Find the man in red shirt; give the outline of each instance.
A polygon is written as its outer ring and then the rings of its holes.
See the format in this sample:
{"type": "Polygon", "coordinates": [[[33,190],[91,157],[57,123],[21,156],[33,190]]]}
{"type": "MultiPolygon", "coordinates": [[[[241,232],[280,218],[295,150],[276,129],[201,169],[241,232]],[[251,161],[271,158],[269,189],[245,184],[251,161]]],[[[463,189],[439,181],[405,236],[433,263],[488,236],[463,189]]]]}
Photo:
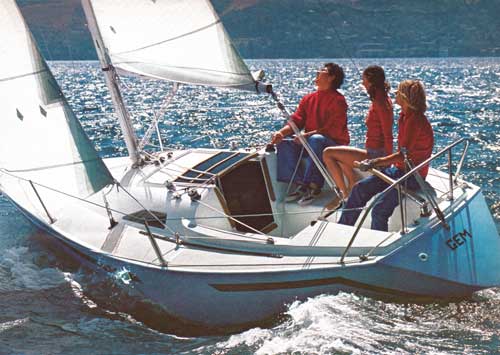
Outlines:
{"type": "MultiPolygon", "coordinates": [[[[347,126],[347,104],[343,95],[337,91],[344,81],[344,74],[342,68],[334,63],[327,63],[317,73],[315,83],[318,90],[303,97],[295,113],[290,116],[298,128],[304,130],[303,136],[306,140],[317,157],[321,162],[323,150],[327,147],[337,145],[348,145],[350,141],[347,126]]],[[[302,154],[302,148],[298,137],[283,139],[293,134],[293,129],[287,124],[273,135],[271,143],[277,144],[278,164],[278,181],[289,182],[292,178],[299,186],[296,190],[287,196],[286,201],[293,201],[299,199],[299,204],[304,205],[308,204],[319,194],[324,183],[324,179],[312,159],[306,155],[304,169],[295,169],[302,154]]]]}
{"type": "MultiPolygon", "coordinates": [[[[393,164],[393,166],[383,169],[383,173],[395,180],[403,176],[407,172],[402,151],[406,150],[408,159],[415,167],[431,157],[434,141],[432,127],[424,114],[426,110],[426,99],[424,87],[420,81],[414,80],[407,80],[401,82],[396,93],[396,104],[402,107],[398,125],[398,151],[390,155],[373,159],[368,159],[360,163],[356,162],[360,169],[365,170],[375,167],[385,167],[393,164]]],[[[359,208],[364,206],[373,196],[386,189],[389,185],[376,176],[370,176],[358,182],[353,188],[345,206],[345,210],[342,214],[339,223],[350,225],[354,225],[361,212],[359,208]]],[[[372,210],[372,219],[371,228],[377,230],[388,231],[388,221],[395,208],[399,204],[397,191],[393,189],[381,197],[372,210]]],[[[418,190],[420,186],[413,175],[406,180],[406,187],[412,190],[418,190]]],[[[427,175],[429,166],[425,165],[418,172],[424,179],[427,175]]]]}

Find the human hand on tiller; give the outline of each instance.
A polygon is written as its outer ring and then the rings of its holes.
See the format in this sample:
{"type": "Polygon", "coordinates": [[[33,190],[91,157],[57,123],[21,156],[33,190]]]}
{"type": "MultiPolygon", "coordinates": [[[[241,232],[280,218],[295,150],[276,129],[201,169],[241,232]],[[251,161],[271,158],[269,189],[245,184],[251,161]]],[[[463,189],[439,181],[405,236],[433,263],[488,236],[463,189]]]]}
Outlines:
{"type": "Polygon", "coordinates": [[[354,162],[354,166],[358,168],[360,170],[364,172],[365,172],[375,167],[375,164],[374,159],[366,159],[364,160],[359,162],[357,161],[354,162]]]}
{"type": "Polygon", "coordinates": [[[282,133],[279,130],[272,135],[271,144],[280,144],[284,137],[282,133]]]}

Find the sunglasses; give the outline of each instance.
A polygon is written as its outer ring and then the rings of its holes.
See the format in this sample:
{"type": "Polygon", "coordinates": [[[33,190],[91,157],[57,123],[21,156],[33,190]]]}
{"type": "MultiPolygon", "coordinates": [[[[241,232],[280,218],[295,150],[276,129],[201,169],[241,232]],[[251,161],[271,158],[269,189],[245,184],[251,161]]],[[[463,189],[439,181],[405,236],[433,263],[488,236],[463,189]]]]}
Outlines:
{"type": "Polygon", "coordinates": [[[330,71],[326,68],[321,68],[316,71],[318,73],[316,74],[325,73],[329,75],[332,75],[332,73],[330,73],[330,71]]]}

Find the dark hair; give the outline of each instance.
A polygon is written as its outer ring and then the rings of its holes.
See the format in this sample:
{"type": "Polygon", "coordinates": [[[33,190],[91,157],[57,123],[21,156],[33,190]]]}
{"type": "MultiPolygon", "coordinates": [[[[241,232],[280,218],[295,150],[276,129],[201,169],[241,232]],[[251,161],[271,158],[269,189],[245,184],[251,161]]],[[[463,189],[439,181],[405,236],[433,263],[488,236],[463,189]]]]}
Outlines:
{"type": "Polygon", "coordinates": [[[368,91],[369,96],[372,101],[374,100],[377,92],[383,92],[387,94],[390,90],[390,84],[386,81],[385,74],[383,68],[377,65],[369,65],[363,72],[363,76],[369,81],[371,85],[368,91]]]}
{"type": "Polygon", "coordinates": [[[336,90],[340,88],[343,83],[344,79],[344,72],[343,70],[338,64],[334,63],[327,63],[323,66],[328,70],[329,75],[334,75],[335,77],[334,81],[332,83],[331,88],[336,90]]]}

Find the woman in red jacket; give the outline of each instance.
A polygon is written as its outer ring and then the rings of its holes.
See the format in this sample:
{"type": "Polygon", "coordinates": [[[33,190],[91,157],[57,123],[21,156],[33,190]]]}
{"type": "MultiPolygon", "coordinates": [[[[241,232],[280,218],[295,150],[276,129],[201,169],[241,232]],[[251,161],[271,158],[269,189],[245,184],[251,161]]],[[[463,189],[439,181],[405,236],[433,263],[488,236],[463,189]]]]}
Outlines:
{"type": "MultiPolygon", "coordinates": [[[[431,156],[434,143],[433,130],[425,114],[427,106],[424,85],[419,80],[406,80],[401,82],[396,93],[396,104],[402,108],[398,122],[398,152],[386,156],[373,159],[368,159],[362,162],[355,162],[355,166],[366,171],[371,168],[382,167],[383,173],[394,180],[400,179],[408,170],[404,158],[404,150],[409,161],[415,166],[421,164],[431,156]]],[[[389,185],[378,177],[372,175],[358,182],[353,188],[340,219],[339,224],[354,225],[361,212],[360,208],[364,206],[372,197],[386,189],[389,185]]],[[[397,189],[392,189],[377,201],[371,212],[372,219],[371,228],[375,230],[388,231],[388,221],[399,201],[397,189]]],[[[411,176],[406,181],[406,187],[410,190],[419,190],[419,185],[415,177],[411,176]]],[[[429,169],[429,164],[419,169],[418,174],[425,179],[429,169]]]]}
{"type": "Polygon", "coordinates": [[[374,65],[366,68],[363,73],[362,78],[362,83],[370,97],[371,105],[365,120],[367,128],[365,149],[345,146],[330,147],[324,150],[323,155],[323,160],[327,167],[339,190],[339,194],[325,206],[329,209],[335,209],[340,206],[343,200],[347,199],[349,193],[356,181],[356,176],[354,172],[354,161],[361,161],[391,154],[393,149],[393,111],[391,99],[388,94],[390,87],[385,78],[384,70],[379,66],[374,65]],[[347,185],[344,179],[344,176],[347,180],[347,185]]]}

